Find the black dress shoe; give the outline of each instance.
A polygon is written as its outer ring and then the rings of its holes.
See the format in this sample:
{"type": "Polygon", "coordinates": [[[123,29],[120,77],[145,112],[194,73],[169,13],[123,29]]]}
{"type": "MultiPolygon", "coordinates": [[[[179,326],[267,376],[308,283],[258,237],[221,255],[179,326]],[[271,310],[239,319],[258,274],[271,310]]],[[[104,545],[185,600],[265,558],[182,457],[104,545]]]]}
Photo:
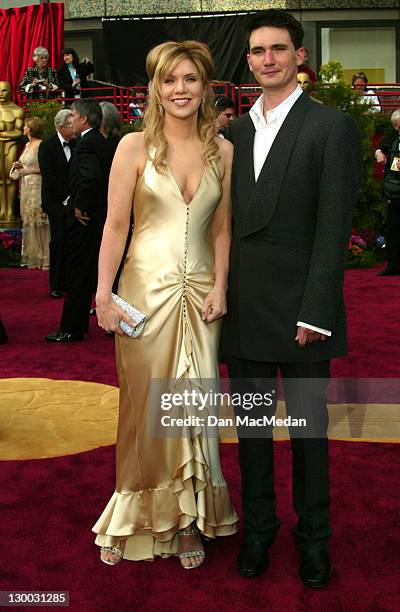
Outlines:
{"type": "Polygon", "coordinates": [[[57,299],[62,298],[62,292],[57,290],[54,290],[50,292],[50,296],[57,299]]]}
{"type": "Polygon", "coordinates": [[[238,557],[238,566],[239,574],[243,577],[250,578],[258,576],[265,572],[268,566],[269,561],[268,558],[268,552],[269,544],[261,542],[251,542],[243,544],[238,557]]]}
{"type": "Polygon", "coordinates": [[[60,331],[53,333],[46,336],[46,340],[49,342],[58,343],[64,343],[80,341],[84,339],[84,335],[79,335],[64,331],[60,331]]]}
{"type": "Polygon", "coordinates": [[[330,561],[328,551],[308,550],[310,551],[300,551],[302,557],[302,561],[299,570],[300,577],[304,585],[311,588],[322,588],[326,586],[331,578],[332,568],[330,561]]]}

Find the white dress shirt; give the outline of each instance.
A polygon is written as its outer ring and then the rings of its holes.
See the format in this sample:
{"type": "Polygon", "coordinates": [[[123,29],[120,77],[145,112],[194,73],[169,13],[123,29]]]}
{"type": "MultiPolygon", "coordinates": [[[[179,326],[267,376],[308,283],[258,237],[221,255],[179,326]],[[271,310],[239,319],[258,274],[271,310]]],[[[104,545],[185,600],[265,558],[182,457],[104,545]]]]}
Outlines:
{"type": "Polygon", "coordinates": [[[63,149],[64,154],[68,162],[70,162],[69,161],[71,157],[71,150],[69,144],[69,142],[65,140],[59,132],[57,132],[57,135],[60,141],[61,145],[63,149]],[[68,144],[68,146],[64,146],[64,142],[68,144]]]}
{"type": "MultiPolygon", "coordinates": [[[[63,138],[61,134],[57,131],[57,135],[60,141],[65,156],[67,160],[68,163],[71,157],[71,151],[70,146],[65,146],[64,147],[64,142],[68,144],[69,145],[69,143],[63,138]]],[[[67,207],[68,203],[70,196],[68,195],[66,199],[63,201],[63,205],[67,207]]]]}
{"type": "Polygon", "coordinates": [[[85,130],[80,134],[81,138],[91,130],[94,128],[90,127],[89,128],[85,130]]]}
{"type": "MultiPolygon", "coordinates": [[[[253,152],[254,174],[257,182],[263,166],[274,141],[283,123],[292,107],[303,92],[299,84],[292,93],[281,103],[273,109],[268,111],[265,116],[263,111],[264,95],[260,96],[249,112],[255,128],[255,133],[253,147],[253,152]]],[[[331,331],[316,327],[307,323],[298,321],[297,325],[323,334],[327,336],[331,336],[331,331]]]]}
{"type": "Polygon", "coordinates": [[[375,91],[371,89],[367,89],[364,93],[369,95],[364,95],[363,99],[364,103],[368,105],[369,107],[369,112],[372,113],[381,113],[381,107],[379,99],[376,95],[375,91]]]}

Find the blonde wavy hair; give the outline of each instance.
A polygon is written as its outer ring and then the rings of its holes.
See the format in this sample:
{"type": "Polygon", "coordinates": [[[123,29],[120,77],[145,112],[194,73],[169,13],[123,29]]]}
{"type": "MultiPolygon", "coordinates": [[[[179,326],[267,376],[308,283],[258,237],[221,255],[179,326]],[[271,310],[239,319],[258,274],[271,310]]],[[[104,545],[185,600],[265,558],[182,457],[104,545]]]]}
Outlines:
{"type": "Polygon", "coordinates": [[[183,59],[188,59],[194,63],[206,88],[206,92],[198,111],[198,131],[200,139],[204,146],[203,159],[205,164],[209,165],[219,159],[219,149],[215,137],[215,111],[213,101],[213,93],[209,84],[214,68],[214,63],[208,47],[203,43],[196,41],[189,40],[181,42],[170,41],[156,46],[149,52],[146,62],[146,69],[150,83],[149,99],[144,118],[144,140],[147,157],[151,159],[157,171],[164,174],[166,170],[167,143],[164,131],[164,117],[160,110],[160,89],[164,76],[170,73],[183,59]]]}

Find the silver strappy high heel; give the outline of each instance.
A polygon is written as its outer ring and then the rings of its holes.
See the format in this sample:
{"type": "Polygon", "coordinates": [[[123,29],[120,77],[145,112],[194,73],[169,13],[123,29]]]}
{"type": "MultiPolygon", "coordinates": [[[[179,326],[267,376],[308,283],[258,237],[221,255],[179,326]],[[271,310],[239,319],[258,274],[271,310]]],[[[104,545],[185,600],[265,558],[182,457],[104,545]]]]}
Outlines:
{"type": "MultiPolygon", "coordinates": [[[[203,563],[205,556],[205,550],[195,550],[193,551],[189,551],[181,553],[180,552],[178,556],[181,562],[182,567],[185,569],[193,569],[199,567],[203,563]],[[193,558],[195,557],[201,557],[201,560],[194,565],[190,564],[191,565],[185,565],[182,563],[182,559],[193,558]]],[[[179,536],[192,535],[197,535],[201,534],[198,528],[192,524],[188,527],[184,529],[179,531],[179,536]]]]}

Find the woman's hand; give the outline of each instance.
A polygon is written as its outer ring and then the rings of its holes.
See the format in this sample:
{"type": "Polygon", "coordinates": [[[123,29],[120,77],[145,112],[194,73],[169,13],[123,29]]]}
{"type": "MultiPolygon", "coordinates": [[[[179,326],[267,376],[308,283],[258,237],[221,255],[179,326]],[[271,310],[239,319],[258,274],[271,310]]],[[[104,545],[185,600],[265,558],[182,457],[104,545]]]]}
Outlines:
{"type": "Polygon", "coordinates": [[[32,174],[31,170],[29,168],[21,166],[23,167],[17,167],[19,174],[20,177],[25,176],[32,174]]]}
{"type": "Polygon", "coordinates": [[[201,310],[202,314],[202,319],[208,323],[210,323],[221,317],[225,315],[227,311],[226,296],[226,291],[218,287],[214,287],[205,299],[204,299],[201,310]]]}
{"type": "Polygon", "coordinates": [[[124,336],[124,332],[119,327],[119,323],[122,319],[131,326],[135,327],[135,323],[122,309],[115,305],[110,296],[109,300],[105,300],[96,296],[96,314],[98,321],[98,325],[107,332],[112,331],[120,336],[124,336]]]}

